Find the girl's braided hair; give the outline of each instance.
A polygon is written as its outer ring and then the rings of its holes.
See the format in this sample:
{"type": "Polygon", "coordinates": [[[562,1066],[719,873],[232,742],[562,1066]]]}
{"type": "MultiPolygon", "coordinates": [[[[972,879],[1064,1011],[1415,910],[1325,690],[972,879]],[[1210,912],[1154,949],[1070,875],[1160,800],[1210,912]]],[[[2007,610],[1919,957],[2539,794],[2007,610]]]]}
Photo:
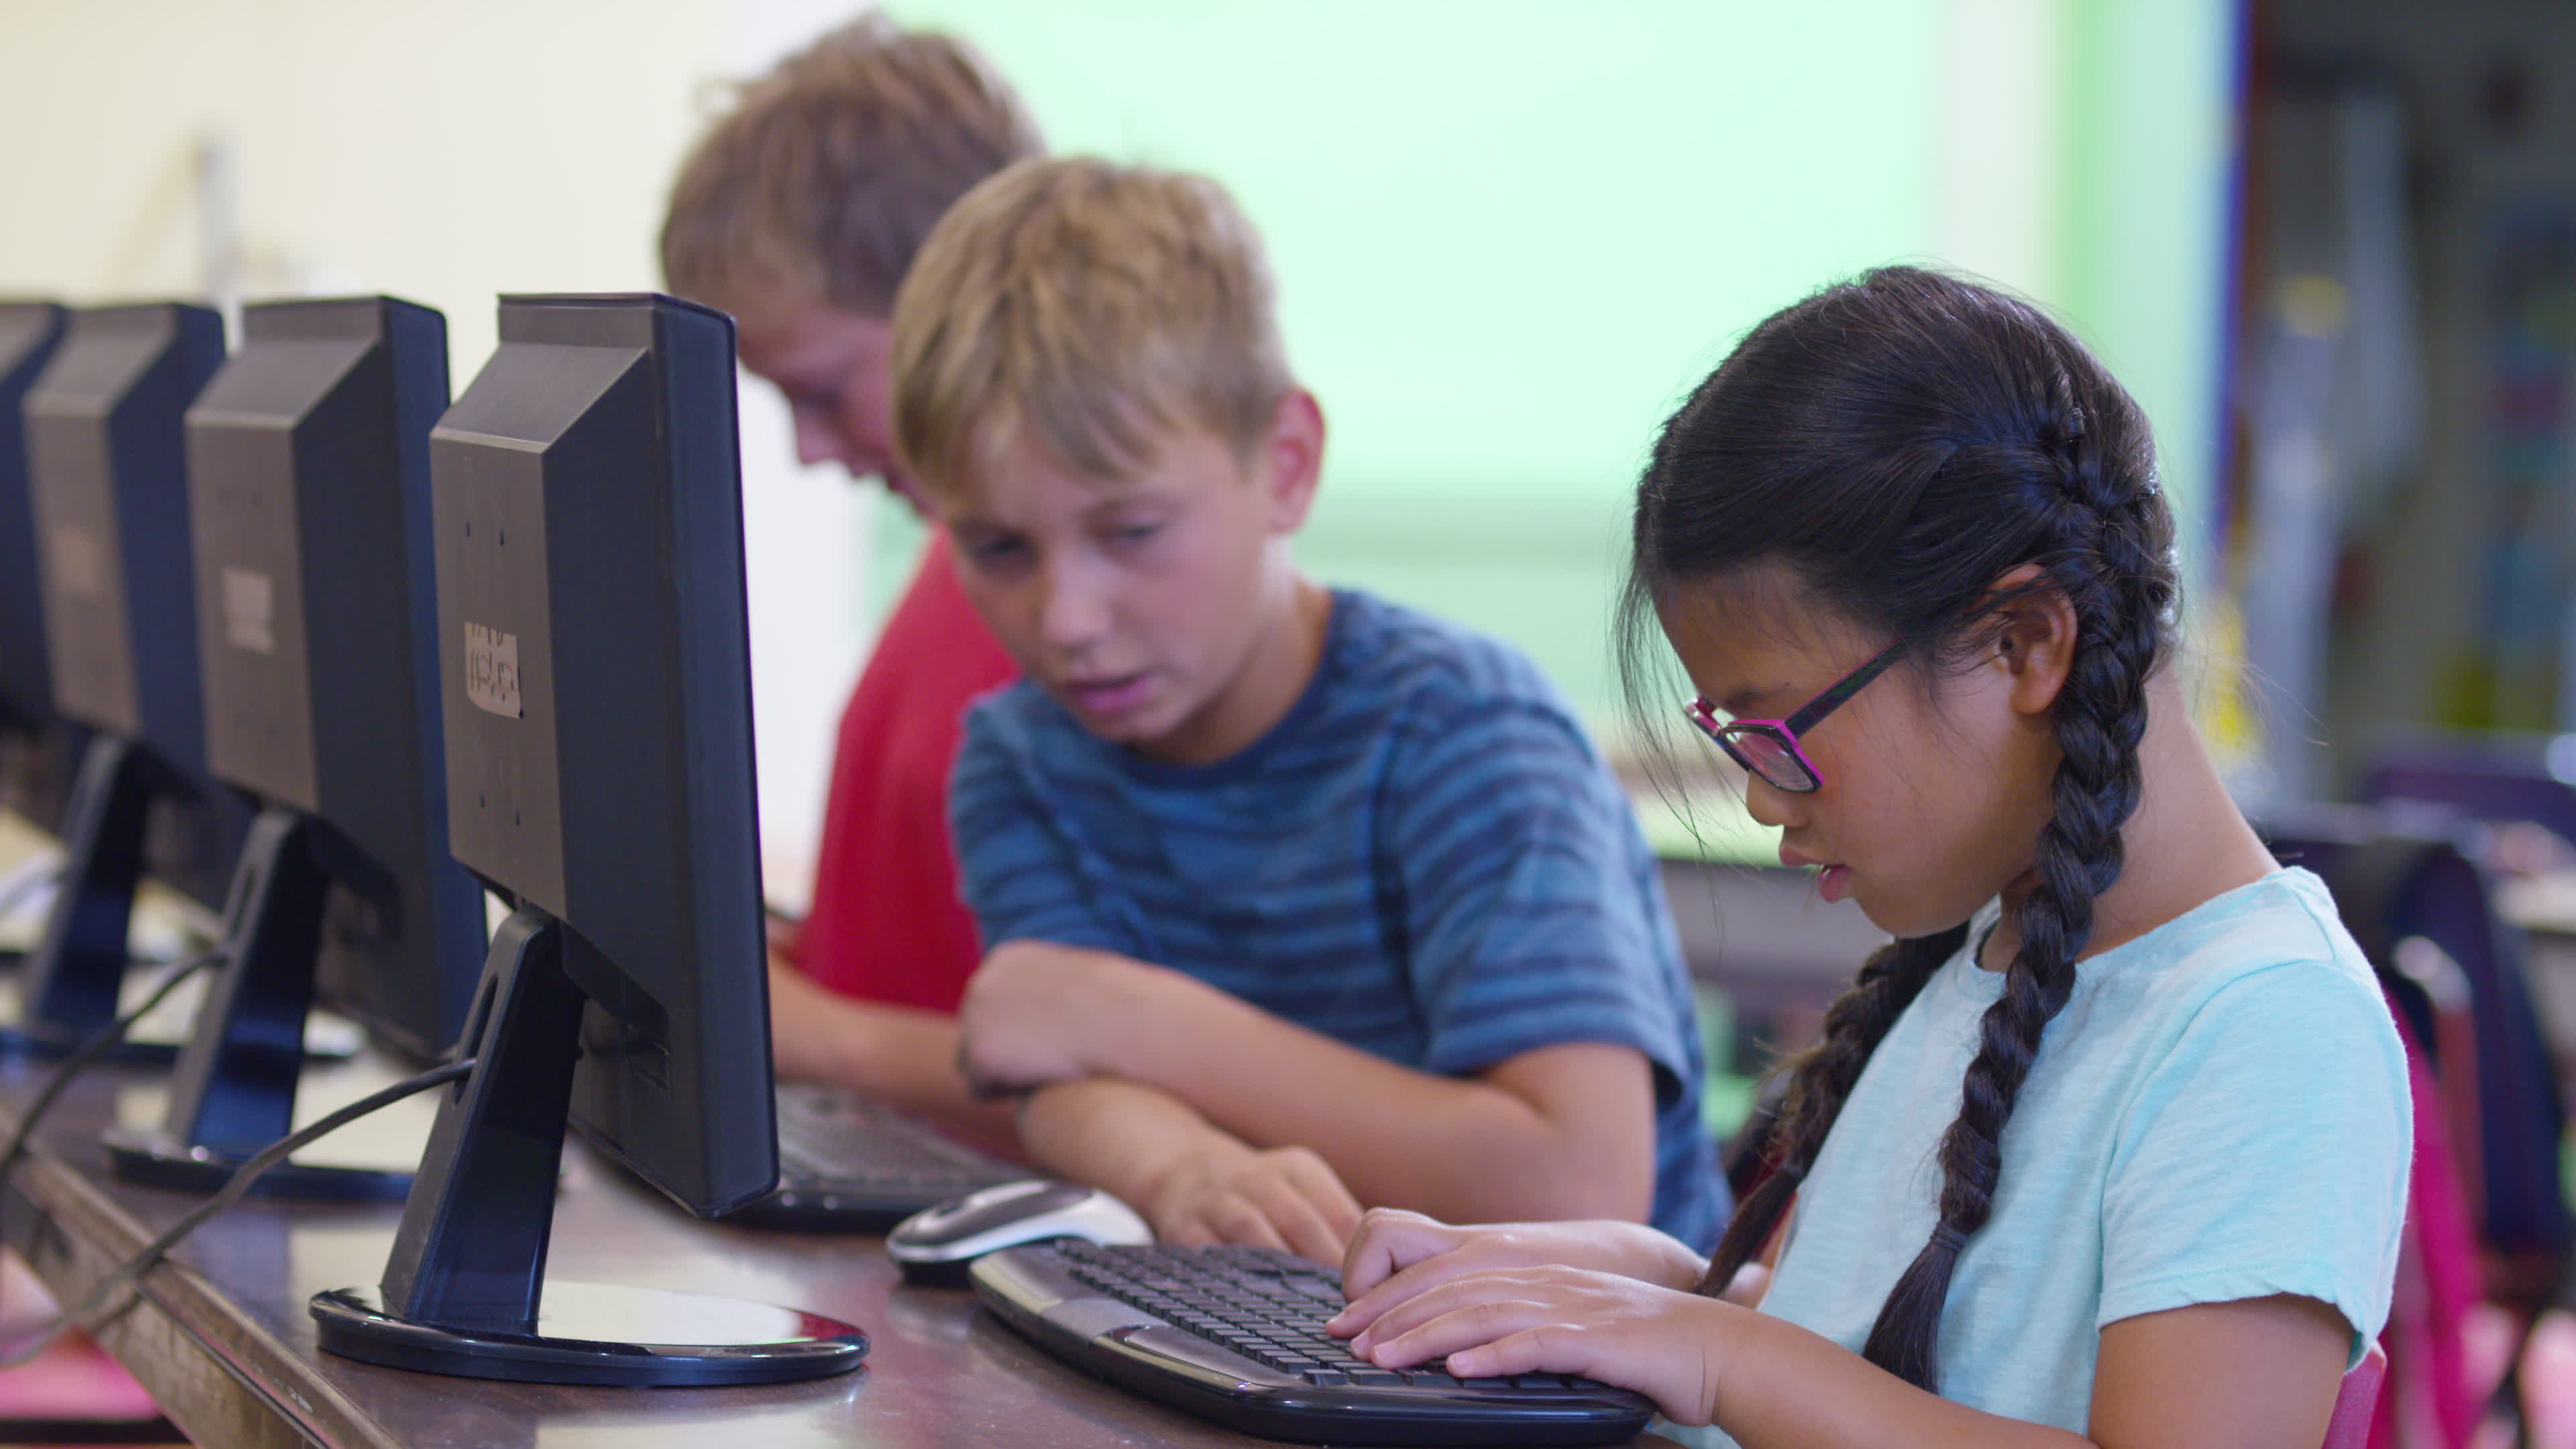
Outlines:
{"type": "MultiPolygon", "coordinates": [[[[2071,668],[2055,703],[2054,814],[2037,840],[2035,887],[2018,908],[2019,946],[1964,1080],[1960,1113],[1941,1141],[1937,1227],[1885,1301],[1863,1355],[1925,1390],[1937,1390],[1938,1325],[1958,1253],[1989,1218],[2002,1165],[2000,1141],[2050,1021],[2067,1001],[2094,922],[2094,902],[2123,869],[2121,828],[2137,806],[2148,678],[2170,647],[2177,594],[2171,514],[2156,481],[2152,442],[2143,414],[2107,371],[2061,327],[2028,303],[1933,271],[1893,266],[1827,289],[1763,321],[1666,423],[1637,491],[1631,576],[1621,611],[1622,656],[1632,705],[1645,714],[1660,601],[1751,564],[1784,564],[1812,597],[1888,637],[1915,640],[1917,666],[1936,668],[1992,646],[1999,575],[2030,563],[2071,603],[2077,629],[2071,668]]],[[[1782,1116],[1769,1144],[1775,1171],[1744,1203],[1720,1243],[1701,1291],[1717,1293],[1771,1236],[1873,1051],[1940,965],[1965,944],[1966,925],[1881,948],[1827,1013],[1821,1042],[1790,1062],[1782,1116]]]]}

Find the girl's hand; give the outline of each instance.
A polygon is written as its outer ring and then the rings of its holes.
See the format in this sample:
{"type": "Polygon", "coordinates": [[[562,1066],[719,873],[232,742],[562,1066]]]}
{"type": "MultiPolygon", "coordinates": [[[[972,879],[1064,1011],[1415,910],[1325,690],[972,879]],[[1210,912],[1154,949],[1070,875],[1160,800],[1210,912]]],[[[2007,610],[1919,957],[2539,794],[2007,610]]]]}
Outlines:
{"type": "Polygon", "coordinates": [[[1710,1423],[1717,1403],[1715,1365],[1729,1314],[1744,1312],[1721,1302],[1611,1273],[1557,1266],[1473,1273],[1437,1286],[1387,1310],[1352,1342],[1352,1353],[1387,1368],[1404,1368],[1444,1357],[1447,1372],[1462,1378],[1541,1373],[1578,1374],[1643,1393],[1677,1424],[1710,1423]]]}
{"type": "Polygon", "coordinates": [[[1639,1223],[1598,1221],[1452,1226],[1413,1212],[1379,1208],[1362,1217],[1344,1260],[1346,1308],[1328,1323],[1328,1331],[1345,1336],[1361,1333],[1389,1309],[1463,1276],[1496,1270],[1553,1266],[1588,1268],[1682,1291],[1694,1289],[1705,1270],[1706,1262],[1677,1240],[1639,1223]]]}

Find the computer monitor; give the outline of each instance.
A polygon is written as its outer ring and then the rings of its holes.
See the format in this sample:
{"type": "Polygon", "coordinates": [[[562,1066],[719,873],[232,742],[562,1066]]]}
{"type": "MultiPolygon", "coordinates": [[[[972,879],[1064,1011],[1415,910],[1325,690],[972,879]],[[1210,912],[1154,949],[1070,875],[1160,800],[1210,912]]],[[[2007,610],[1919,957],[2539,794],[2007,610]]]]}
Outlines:
{"type": "Polygon", "coordinates": [[[22,414],[24,396],[51,357],[64,331],[66,311],[58,305],[41,302],[0,302],[0,805],[59,837],[82,739],[77,729],[54,713],[38,576],[37,545],[22,414]]]}
{"type": "MultiPolygon", "coordinates": [[[[390,298],[257,304],[242,314],[242,342],[185,416],[209,772],[262,801],[227,908],[221,970],[174,1076],[164,1123],[110,1132],[110,1160],[122,1177],[212,1192],[241,1161],[291,1129],[305,1018],[316,993],[423,1061],[447,1051],[463,1028],[486,946],[482,888],[450,854],[439,714],[429,468],[429,432],[449,401],[445,327],[439,312],[390,298]]],[[[295,1160],[258,1179],[271,1195],[399,1198],[409,1187],[408,1173],[340,1168],[295,1160]]]]}
{"type": "Polygon", "coordinates": [[[182,420],[185,410],[223,358],[222,320],[203,306],[161,304],[78,310],[71,317],[65,338],[25,396],[24,413],[52,696],[58,714],[93,730],[63,823],[67,861],[52,912],[21,982],[20,1039],[42,1044],[79,1038],[112,1020],[123,978],[133,894],[143,869],[211,909],[220,909],[251,816],[245,801],[207,775],[182,420]]]}
{"type": "Polygon", "coordinates": [[[443,1102],[380,1285],[329,1291],[312,1300],[322,1348],[382,1364],[475,1377],[623,1384],[738,1383],[818,1376],[854,1367],[866,1344],[857,1328],[791,1310],[543,1279],[566,1122],[688,1209],[712,1217],[771,1191],[777,1164],[756,820],[730,318],[662,296],[504,297],[496,353],[431,434],[439,641],[451,845],[459,859],[518,908],[496,933],[467,1037],[476,1068],[443,1102]]]}

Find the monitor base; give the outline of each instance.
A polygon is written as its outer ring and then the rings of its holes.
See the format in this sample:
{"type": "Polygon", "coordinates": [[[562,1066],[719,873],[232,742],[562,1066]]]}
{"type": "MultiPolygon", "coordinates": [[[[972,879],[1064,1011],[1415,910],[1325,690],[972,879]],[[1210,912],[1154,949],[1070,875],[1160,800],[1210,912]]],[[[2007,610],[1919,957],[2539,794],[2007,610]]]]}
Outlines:
{"type": "MultiPolygon", "coordinates": [[[[308,1021],[304,1041],[304,1060],[311,1065],[341,1064],[354,1058],[367,1044],[364,1029],[348,1019],[327,1013],[317,1013],[308,1021]]],[[[0,1060],[12,1057],[56,1059],[68,1056],[82,1044],[80,1035],[31,1029],[23,1025],[0,1021],[0,1060]]],[[[185,1046],[184,1040],[164,1037],[142,1038],[129,1037],[108,1050],[100,1060],[119,1064],[165,1066],[175,1062],[185,1046]]]]}
{"type": "Polygon", "coordinates": [[[821,1315],[730,1299],[611,1285],[548,1281],[534,1326],[427,1324],[391,1315],[375,1285],[319,1293],[310,1301],[321,1348],[335,1354],[405,1370],[481,1379],[618,1386],[708,1386],[783,1382],[825,1377],[857,1368],[869,1345],[862,1329],[821,1315]]]}
{"type": "MultiPolygon", "coordinates": [[[[70,1035],[28,1030],[21,1026],[0,1024],[0,1059],[21,1058],[55,1060],[70,1056],[81,1044],[80,1039],[70,1035]]],[[[108,1049],[99,1060],[124,1065],[167,1066],[176,1061],[182,1046],[174,1041],[139,1041],[129,1038],[108,1049]]]]}
{"type": "MultiPolygon", "coordinates": [[[[223,1187],[247,1159],[184,1141],[166,1129],[118,1126],[101,1133],[113,1174],[123,1182],[208,1195],[223,1187]]],[[[412,1174],[402,1171],[304,1162],[291,1159],[269,1168],[250,1186],[249,1196],[323,1202],[400,1202],[408,1195],[412,1174]]]]}

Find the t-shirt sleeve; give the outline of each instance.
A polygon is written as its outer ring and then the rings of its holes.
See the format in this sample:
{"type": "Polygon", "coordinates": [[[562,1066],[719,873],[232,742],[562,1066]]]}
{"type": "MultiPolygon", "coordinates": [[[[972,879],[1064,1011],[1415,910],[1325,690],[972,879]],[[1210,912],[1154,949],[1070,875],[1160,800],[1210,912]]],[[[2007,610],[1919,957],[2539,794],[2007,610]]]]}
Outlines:
{"type": "Polygon", "coordinates": [[[2412,1116],[2403,1053],[2380,997],[2363,981],[2322,961],[2295,961],[2243,975],[2212,992],[2141,1087],[2125,1115],[2105,1188],[2101,1326],[2143,1313],[2280,1294],[2304,1295],[2334,1306],[2354,1331],[2353,1364],[2386,1323],[2405,1205],[2412,1116]]]}
{"type": "Polygon", "coordinates": [[[1689,1070],[1687,1002],[1676,998],[1678,947],[1625,797],[1567,719],[1534,706],[1507,701],[1485,704],[1407,742],[1394,783],[1394,842],[1404,885],[1411,985],[1427,1025],[1426,1071],[1467,1074],[1539,1047],[1579,1041],[1630,1045],[1655,1064],[1659,1101],[1672,1102],[1689,1070]]]}
{"type": "Polygon", "coordinates": [[[1095,906],[1077,850],[1063,832],[1073,826],[1067,812],[1051,809],[1030,789],[1015,739],[1021,732],[998,718],[1012,701],[1004,695],[970,709],[952,777],[950,803],[962,893],[975,918],[984,950],[1010,940],[1037,940],[1143,957],[1145,948],[1134,932],[1095,906]]]}

